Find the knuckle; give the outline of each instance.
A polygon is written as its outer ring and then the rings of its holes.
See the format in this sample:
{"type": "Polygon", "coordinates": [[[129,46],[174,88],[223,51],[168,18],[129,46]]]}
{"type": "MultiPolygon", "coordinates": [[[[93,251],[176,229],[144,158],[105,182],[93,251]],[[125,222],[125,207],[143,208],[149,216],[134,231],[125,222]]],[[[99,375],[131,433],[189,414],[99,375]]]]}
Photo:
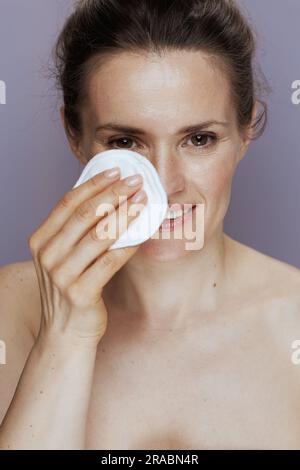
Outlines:
{"type": "Polygon", "coordinates": [[[69,286],[66,291],[66,295],[69,301],[73,304],[79,304],[82,300],[82,294],[81,290],[76,284],[72,284],[74,285],[69,286]]]}
{"type": "Polygon", "coordinates": [[[128,246],[126,247],[121,247],[119,250],[120,256],[125,257],[129,256],[129,255],[133,254],[133,252],[136,248],[137,247],[128,246]]]}
{"type": "Polygon", "coordinates": [[[72,205],[73,199],[73,192],[71,191],[69,191],[64,194],[59,203],[59,205],[63,208],[68,208],[72,205]]]}
{"type": "Polygon", "coordinates": [[[112,185],[109,190],[109,194],[112,199],[113,200],[118,199],[120,195],[118,188],[118,186],[112,185]]]}
{"type": "Polygon", "coordinates": [[[28,238],[28,243],[31,253],[34,253],[37,249],[38,246],[37,241],[37,237],[35,233],[28,238]]]}
{"type": "Polygon", "coordinates": [[[90,181],[90,185],[95,187],[98,188],[99,188],[99,174],[95,174],[97,175],[92,176],[89,181],[90,181]]]}
{"type": "Polygon", "coordinates": [[[98,217],[103,217],[101,218],[108,216],[114,209],[114,205],[108,202],[98,201],[99,202],[95,203],[95,215],[98,217]]]}
{"type": "Polygon", "coordinates": [[[108,268],[113,269],[116,265],[116,260],[115,256],[111,253],[106,253],[100,260],[102,265],[106,268],[108,268]]]}
{"type": "Polygon", "coordinates": [[[52,282],[56,287],[61,288],[64,286],[64,277],[62,272],[59,268],[55,267],[50,270],[49,275],[51,279],[52,282]]]}
{"type": "Polygon", "coordinates": [[[80,221],[89,219],[94,213],[95,211],[93,204],[89,201],[88,201],[78,207],[75,212],[76,218],[80,221]]]}
{"type": "Polygon", "coordinates": [[[90,238],[92,242],[96,242],[99,243],[99,241],[103,239],[102,234],[100,232],[99,227],[97,230],[97,226],[93,228],[89,233],[90,238]]]}
{"type": "Polygon", "coordinates": [[[45,270],[50,271],[51,267],[51,257],[47,249],[41,249],[38,255],[40,265],[45,269],[45,270]]]}

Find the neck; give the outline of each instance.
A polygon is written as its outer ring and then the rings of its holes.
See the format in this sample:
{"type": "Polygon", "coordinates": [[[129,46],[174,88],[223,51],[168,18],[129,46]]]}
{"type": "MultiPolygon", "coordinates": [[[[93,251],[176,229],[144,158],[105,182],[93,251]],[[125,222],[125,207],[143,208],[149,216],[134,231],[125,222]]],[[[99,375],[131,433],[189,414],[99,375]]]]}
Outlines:
{"type": "Polygon", "coordinates": [[[189,251],[187,255],[177,260],[161,262],[143,254],[142,250],[138,250],[122,269],[118,271],[105,288],[105,296],[109,295],[109,302],[121,315],[120,320],[139,322],[147,329],[164,329],[169,327],[181,329],[194,322],[200,314],[214,311],[219,303],[220,298],[225,279],[227,246],[225,234],[220,229],[200,251],[189,251]],[[118,291],[118,296],[114,295],[118,291]]]}

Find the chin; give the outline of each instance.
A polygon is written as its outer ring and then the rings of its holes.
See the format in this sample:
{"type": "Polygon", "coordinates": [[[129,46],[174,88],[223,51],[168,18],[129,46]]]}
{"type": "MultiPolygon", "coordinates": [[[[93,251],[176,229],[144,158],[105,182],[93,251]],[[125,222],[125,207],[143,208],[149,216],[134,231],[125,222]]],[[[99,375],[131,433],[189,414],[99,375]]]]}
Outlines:
{"type": "Polygon", "coordinates": [[[188,240],[182,239],[183,240],[169,239],[150,239],[140,245],[138,252],[141,256],[149,257],[154,260],[162,262],[175,261],[183,258],[192,256],[196,251],[186,249],[186,244],[192,243],[188,240]]]}
{"type": "Polygon", "coordinates": [[[175,261],[181,259],[193,256],[203,248],[204,244],[204,224],[203,209],[202,205],[198,210],[194,209],[189,218],[194,224],[184,225],[189,223],[186,220],[183,225],[173,227],[171,230],[161,231],[159,228],[150,239],[140,245],[140,247],[138,251],[140,255],[156,261],[163,262],[175,261]],[[185,232],[185,227],[189,231],[185,232]],[[195,235],[197,232],[197,238],[195,235]]]}

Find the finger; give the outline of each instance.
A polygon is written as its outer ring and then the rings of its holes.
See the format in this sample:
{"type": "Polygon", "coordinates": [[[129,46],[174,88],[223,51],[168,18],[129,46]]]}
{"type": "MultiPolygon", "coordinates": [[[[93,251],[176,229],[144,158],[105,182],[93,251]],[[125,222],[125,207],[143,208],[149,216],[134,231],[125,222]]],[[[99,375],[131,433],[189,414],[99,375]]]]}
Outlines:
{"type": "MultiPolygon", "coordinates": [[[[130,199],[106,218],[102,220],[99,224],[91,229],[85,237],[80,240],[80,241],[61,263],[53,267],[51,272],[51,276],[57,283],[65,288],[77,281],[80,276],[102,255],[106,252],[111,245],[118,239],[120,235],[126,231],[129,225],[140,213],[147,202],[147,196],[145,192],[145,198],[140,203],[135,203],[130,199]]],[[[104,272],[104,277],[98,274],[97,282],[103,280],[104,283],[106,279],[104,272]]],[[[117,250],[117,249],[111,251],[113,252],[117,250]]]]}
{"type": "Polygon", "coordinates": [[[93,300],[96,304],[101,298],[103,289],[105,286],[115,274],[129,260],[138,249],[140,245],[125,247],[108,251],[99,258],[82,274],[77,282],[69,287],[69,291],[75,292],[75,297],[83,293],[89,303],[93,300]]]}
{"type": "Polygon", "coordinates": [[[110,178],[106,177],[106,172],[101,172],[94,176],[84,183],[77,187],[67,192],[58,202],[51,211],[45,221],[41,224],[30,238],[29,243],[31,250],[35,251],[39,250],[42,245],[59,231],[75,209],[87,199],[104,190],[114,182],[120,179],[120,175],[110,178]]]}
{"type": "Polygon", "coordinates": [[[96,223],[114,213],[116,208],[121,205],[136,192],[141,188],[142,182],[135,186],[128,186],[124,179],[109,186],[106,190],[85,201],[77,207],[59,232],[48,242],[47,249],[51,261],[48,262],[48,266],[54,265],[66,256],[74,247],[89,231],[96,223]]]}

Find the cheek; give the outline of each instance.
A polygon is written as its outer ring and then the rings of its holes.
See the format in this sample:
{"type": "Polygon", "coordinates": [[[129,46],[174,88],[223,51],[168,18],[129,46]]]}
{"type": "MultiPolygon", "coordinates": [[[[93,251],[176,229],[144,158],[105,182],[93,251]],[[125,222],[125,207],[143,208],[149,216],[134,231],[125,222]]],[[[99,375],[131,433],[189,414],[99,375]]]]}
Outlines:
{"type": "Polygon", "coordinates": [[[212,198],[216,200],[219,200],[227,196],[230,191],[232,180],[234,173],[234,167],[230,168],[217,168],[213,175],[211,177],[210,186],[210,190],[212,198]]]}
{"type": "Polygon", "coordinates": [[[205,198],[208,205],[216,203],[227,197],[229,195],[232,181],[235,171],[236,167],[235,162],[233,158],[228,158],[230,159],[215,160],[205,167],[205,171],[202,172],[201,177],[197,181],[197,186],[205,198]]]}
{"type": "Polygon", "coordinates": [[[231,184],[237,165],[234,151],[229,151],[209,160],[203,161],[200,170],[200,164],[194,174],[197,175],[197,179],[195,183],[198,193],[204,199],[205,207],[205,219],[204,223],[205,229],[205,237],[208,239],[224,219],[227,211],[230,200],[231,184]]]}

